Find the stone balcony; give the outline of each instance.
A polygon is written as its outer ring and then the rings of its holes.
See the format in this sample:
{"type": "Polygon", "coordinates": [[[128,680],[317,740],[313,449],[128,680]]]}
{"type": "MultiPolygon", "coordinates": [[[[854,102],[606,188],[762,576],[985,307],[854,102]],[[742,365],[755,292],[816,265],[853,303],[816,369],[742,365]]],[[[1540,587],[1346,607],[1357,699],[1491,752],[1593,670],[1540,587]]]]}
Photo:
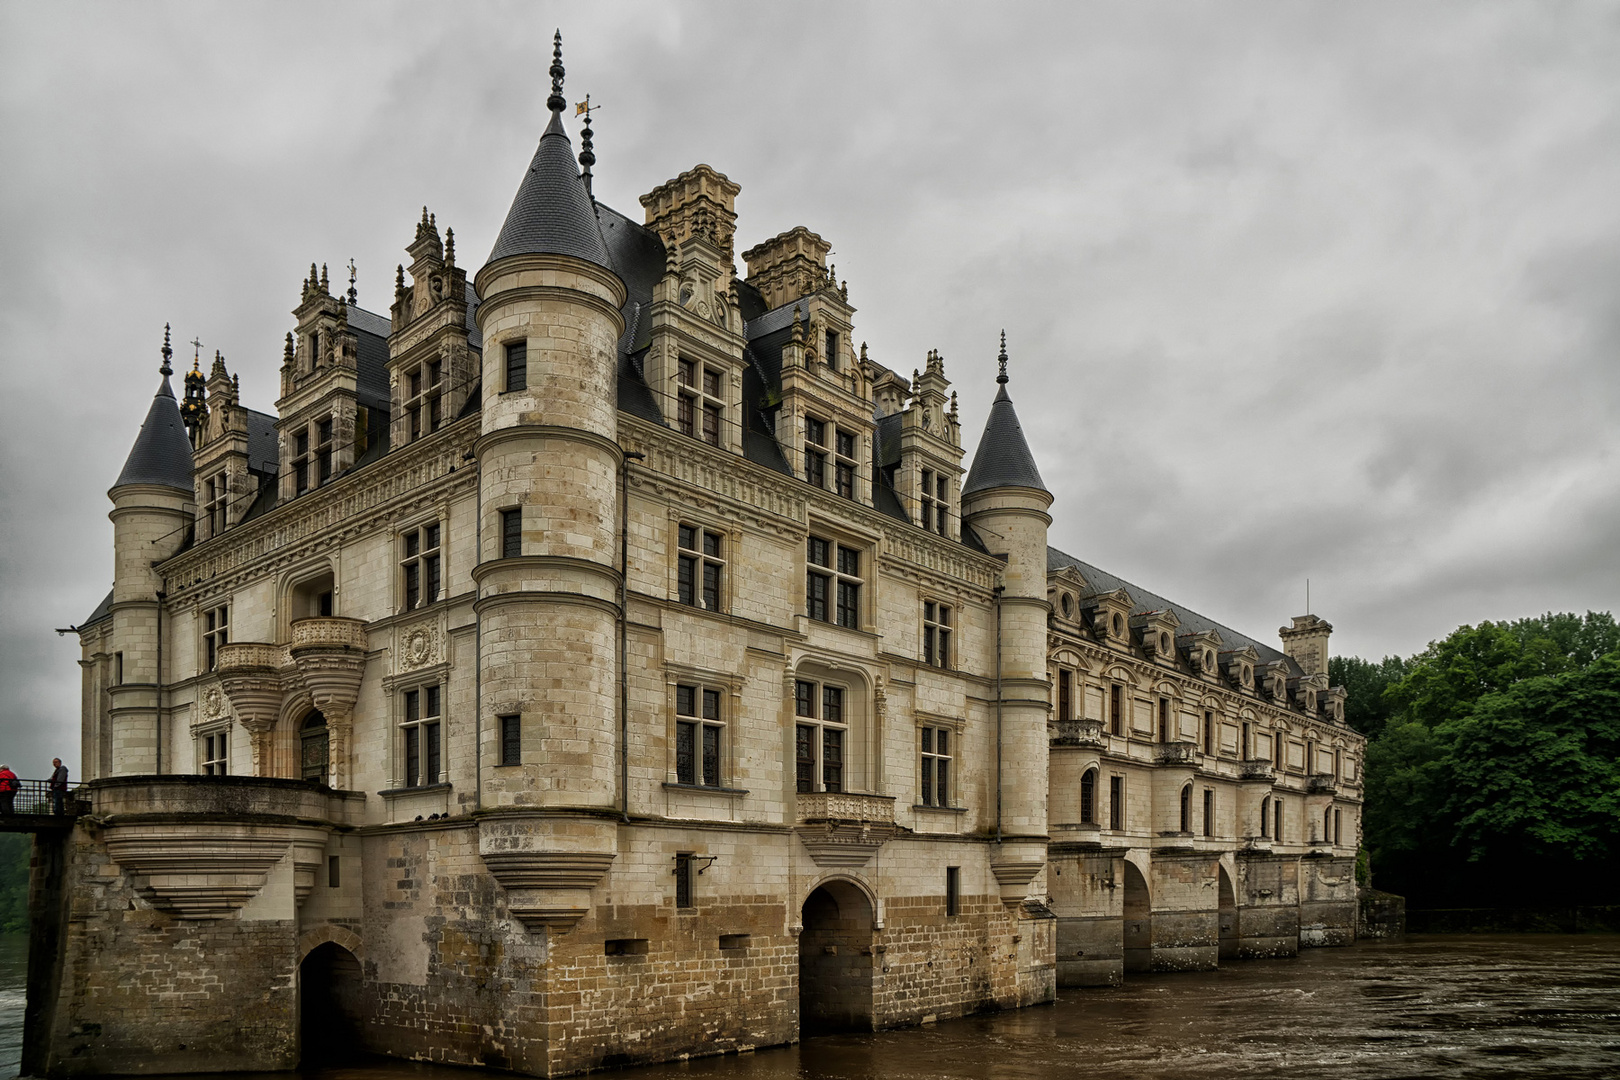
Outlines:
{"type": "Polygon", "coordinates": [[[797,794],[796,831],[812,859],[820,867],[856,867],[864,865],[895,832],[894,797],[837,792],[814,792],[797,794]]]}
{"type": "Polygon", "coordinates": [[[1240,778],[1247,781],[1257,781],[1274,782],[1276,778],[1275,768],[1270,761],[1256,759],[1241,761],[1239,768],[1240,778]]]}
{"type": "Polygon", "coordinates": [[[1098,749],[1105,749],[1106,741],[1103,722],[1099,720],[1080,719],[1055,721],[1050,742],[1051,747],[1080,747],[1098,749]]]}
{"type": "Polygon", "coordinates": [[[1312,794],[1338,795],[1339,786],[1336,777],[1329,773],[1318,773],[1310,775],[1307,779],[1307,791],[1312,794]]]}
{"type": "Polygon", "coordinates": [[[1162,744],[1157,748],[1155,757],[1157,762],[1164,765],[1197,765],[1199,758],[1196,743],[1185,741],[1175,741],[1162,744]]]}
{"type": "Polygon", "coordinates": [[[291,634],[290,649],[294,654],[302,650],[312,648],[341,648],[365,651],[368,645],[367,641],[366,624],[363,620],[328,616],[295,620],[290,627],[291,634]]]}

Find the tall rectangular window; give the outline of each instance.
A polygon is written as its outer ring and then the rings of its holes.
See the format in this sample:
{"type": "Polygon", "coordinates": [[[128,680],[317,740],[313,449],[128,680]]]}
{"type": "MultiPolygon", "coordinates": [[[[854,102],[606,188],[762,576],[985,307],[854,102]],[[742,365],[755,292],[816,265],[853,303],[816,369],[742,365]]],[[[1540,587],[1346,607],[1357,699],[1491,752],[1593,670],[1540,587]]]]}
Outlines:
{"type": "Polygon", "coordinates": [[[842,792],[844,783],[844,749],[847,727],[844,716],[844,691],[842,687],[797,679],[795,690],[796,729],[795,733],[796,787],[799,792],[825,791],[842,792]]]}
{"type": "Polygon", "coordinates": [[[440,732],[442,715],[441,688],[438,684],[405,691],[403,696],[404,718],[402,724],[404,755],[404,787],[425,786],[438,783],[442,769],[440,732]]]}
{"type": "Polygon", "coordinates": [[[1158,700],[1158,712],[1157,716],[1158,726],[1158,741],[1162,743],[1170,740],[1170,702],[1168,698],[1161,696],[1158,700]]]}
{"type": "Polygon", "coordinates": [[[1282,799],[1278,796],[1273,803],[1274,821],[1273,838],[1280,843],[1284,838],[1284,808],[1282,799]]]}
{"type": "Polygon", "coordinates": [[[1206,755],[1213,755],[1215,721],[1212,710],[1205,710],[1203,716],[1202,741],[1202,752],[1206,755]]]}
{"type": "Polygon", "coordinates": [[[1121,775],[1111,775],[1110,780],[1110,829],[1118,831],[1124,829],[1125,812],[1123,787],[1124,779],[1121,775]]]}
{"type": "Polygon", "coordinates": [[[202,746],[202,774],[225,776],[228,771],[228,732],[221,731],[217,733],[203,736],[201,740],[202,746]]]}
{"type": "Polygon", "coordinates": [[[522,745],[521,732],[521,716],[514,714],[499,716],[500,748],[500,757],[499,764],[503,766],[521,764],[522,745]]]}
{"type": "Polygon", "coordinates": [[[694,907],[693,892],[693,857],[691,853],[680,853],[675,856],[675,906],[679,909],[688,909],[694,907]]]}
{"type": "Polygon", "coordinates": [[[680,783],[714,787],[722,787],[721,766],[721,696],[718,690],[690,685],[679,685],[676,689],[676,780],[680,783]]]}
{"type": "Polygon", "coordinates": [[[719,446],[721,442],[721,424],[724,408],[722,393],[722,372],[702,366],[685,357],[678,359],[676,416],[678,429],[682,434],[699,438],[712,445],[719,446]]]}
{"type": "Polygon", "coordinates": [[[1066,721],[1074,719],[1073,712],[1073,688],[1074,680],[1073,673],[1067,669],[1059,669],[1057,680],[1057,719],[1066,721]]]}
{"type": "Polygon", "coordinates": [[[836,618],[838,625],[849,628],[858,628],[860,624],[860,552],[840,544],[837,549],[838,555],[837,603],[836,618]]]}
{"type": "Polygon", "coordinates": [[[960,868],[955,866],[948,866],[946,870],[946,890],[945,899],[946,915],[950,917],[960,915],[960,868]]]}
{"type": "Polygon", "coordinates": [[[1207,837],[1214,837],[1215,801],[1215,794],[1213,790],[1206,788],[1203,792],[1203,835],[1207,837]]]}
{"type": "Polygon", "coordinates": [[[926,664],[942,668],[951,667],[952,609],[950,605],[925,600],[923,616],[923,659],[926,664]]]}
{"type": "Polygon", "coordinates": [[[933,495],[934,479],[934,471],[923,467],[920,472],[920,525],[926,531],[934,531],[934,500],[933,495]]]}
{"type": "Polygon", "coordinates": [[[511,508],[500,511],[501,537],[501,558],[516,558],[522,555],[522,513],[520,508],[511,508]]]}
{"type": "Polygon", "coordinates": [[[318,482],[324,484],[331,478],[333,469],[333,422],[331,418],[324,418],[317,423],[317,438],[316,455],[318,482]]]}
{"type": "Polygon", "coordinates": [[[405,609],[410,610],[431,604],[438,599],[441,581],[440,525],[435,522],[407,531],[403,537],[403,556],[401,560],[403,578],[405,609]]]}
{"type": "Polygon", "coordinates": [[[950,807],[951,732],[943,727],[920,727],[920,806],[950,807]]]}
{"type": "Polygon", "coordinates": [[[228,519],[229,501],[228,473],[221,472],[205,481],[205,501],[204,510],[211,536],[217,536],[226,529],[228,519]]]}
{"type": "Polygon", "coordinates": [[[295,433],[293,441],[294,459],[292,465],[294,476],[295,493],[301,494],[310,489],[309,462],[309,437],[307,429],[295,433]]]}
{"type": "Polygon", "coordinates": [[[1246,761],[1250,760],[1251,736],[1251,728],[1249,723],[1243,722],[1240,726],[1240,759],[1246,761]]]}
{"type": "Polygon", "coordinates": [[[835,433],[835,491],[842,498],[855,499],[855,484],[856,469],[855,450],[856,442],[854,434],[838,429],[835,433]]]}
{"type": "Polygon", "coordinates": [[[437,430],[442,421],[441,387],[442,381],[442,365],[437,361],[429,361],[410,371],[405,377],[405,399],[404,406],[408,419],[409,436],[412,440],[437,430]]]}
{"type": "Polygon", "coordinates": [[[677,597],[679,602],[715,611],[720,610],[724,561],[722,557],[722,535],[718,532],[687,524],[680,524],[677,531],[678,549],[677,597]]]}
{"type": "Polygon", "coordinates": [[[808,416],[805,421],[804,480],[816,487],[826,487],[826,462],[827,458],[826,425],[824,421],[808,416]]]}
{"type": "Polygon", "coordinates": [[[931,531],[943,536],[948,533],[948,482],[945,475],[926,468],[920,471],[920,525],[926,531],[931,531]]]}
{"type": "Polygon", "coordinates": [[[1111,684],[1110,689],[1109,710],[1110,732],[1115,735],[1123,734],[1123,687],[1118,684],[1111,684]]]}
{"type": "Polygon", "coordinates": [[[861,624],[860,595],[862,582],[861,573],[861,555],[860,550],[812,536],[807,541],[807,571],[806,586],[807,614],[814,619],[834,622],[838,625],[858,629],[861,624]]]}
{"type": "Polygon", "coordinates": [[[207,610],[204,614],[205,671],[212,671],[216,667],[220,647],[229,642],[229,609],[227,605],[221,605],[207,610]]]}
{"type": "Polygon", "coordinates": [[[1284,770],[1286,758],[1286,741],[1281,731],[1276,731],[1272,736],[1274,764],[1275,770],[1280,773],[1284,770]]]}
{"type": "Polygon", "coordinates": [[[515,341],[505,344],[504,349],[505,371],[505,388],[507,392],[527,390],[527,366],[526,341],[515,341]]]}
{"type": "Polygon", "coordinates": [[[840,369],[839,333],[829,329],[825,334],[825,355],[824,359],[827,366],[836,371],[840,369]]]}

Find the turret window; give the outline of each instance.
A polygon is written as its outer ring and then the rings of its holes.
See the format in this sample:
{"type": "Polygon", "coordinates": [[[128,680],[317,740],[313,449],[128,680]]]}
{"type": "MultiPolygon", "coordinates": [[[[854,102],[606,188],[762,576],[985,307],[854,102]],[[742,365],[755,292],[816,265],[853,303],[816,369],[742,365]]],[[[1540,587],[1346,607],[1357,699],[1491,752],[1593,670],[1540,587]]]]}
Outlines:
{"type": "Polygon", "coordinates": [[[678,783],[712,787],[722,786],[722,752],[721,695],[719,690],[699,686],[679,685],[676,689],[676,779],[678,783]]]}
{"type": "Polygon", "coordinates": [[[826,422],[807,416],[805,423],[804,480],[816,487],[825,487],[827,454],[826,447],[826,422]]]}
{"type": "Polygon", "coordinates": [[[1080,785],[1080,824],[1096,824],[1096,792],[1098,773],[1097,768],[1090,768],[1082,775],[1080,785]]]}
{"type": "Polygon", "coordinates": [[[441,579],[440,527],[437,522],[405,532],[403,539],[403,557],[401,561],[404,591],[404,608],[410,610],[431,604],[439,598],[441,579]]]}
{"type": "Polygon", "coordinates": [[[501,558],[516,558],[522,555],[522,515],[521,508],[514,507],[500,511],[501,535],[501,558]]]}
{"type": "Polygon", "coordinates": [[[950,605],[927,601],[923,604],[923,659],[927,665],[948,669],[951,665],[952,609],[950,605]]]}
{"type": "Polygon", "coordinates": [[[720,533],[703,529],[695,525],[681,524],[678,530],[677,594],[680,603],[699,606],[712,611],[720,610],[724,563],[722,556],[722,537],[720,533]]]}
{"type": "Polygon", "coordinates": [[[721,372],[700,366],[691,360],[682,357],[678,364],[677,380],[679,384],[677,408],[678,427],[682,434],[700,438],[711,445],[719,446],[721,441],[720,430],[724,404],[721,394],[721,372]]]}
{"type": "Polygon", "coordinates": [[[506,392],[527,390],[527,368],[526,341],[514,341],[504,345],[505,387],[506,392]]]}
{"type": "Polygon", "coordinates": [[[204,614],[204,623],[205,671],[211,671],[216,667],[220,648],[229,642],[229,605],[222,605],[208,610],[204,614]]]}
{"type": "Polygon", "coordinates": [[[844,691],[842,687],[797,679],[795,689],[795,712],[796,716],[795,749],[796,791],[801,792],[827,791],[839,792],[844,790],[845,744],[847,729],[844,712],[844,691]]]}

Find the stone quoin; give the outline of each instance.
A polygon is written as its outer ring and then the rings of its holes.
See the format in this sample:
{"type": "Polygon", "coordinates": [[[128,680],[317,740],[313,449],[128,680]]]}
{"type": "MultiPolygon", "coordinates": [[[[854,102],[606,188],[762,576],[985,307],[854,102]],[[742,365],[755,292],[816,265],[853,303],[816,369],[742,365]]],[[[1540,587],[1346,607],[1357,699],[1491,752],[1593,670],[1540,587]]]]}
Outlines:
{"type": "Polygon", "coordinates": [[[545,130],[488,259],[471,273],[425,207],[383,313],[312,265],[298,291],[273,416],[246,409],[225,358],[196,359],[175,398],[165,338],[161,385],[113,489],[114,589],[82,627],[83,773],[91,806],[60,851],[55,965],[33,984],[24,1068],[45,1076],[288,1069],[327,1044],[544,1076],[785,1043],[820,1030],[878,1028],[1051,1001],[1058,989],[1353,941],[1363,740],[1343,724],[1344,692],[1327,684],[1328,622],[1295,617],[1275,649],[1047,545],[1053,499],[1020,426],[1012,395],[1051,392],[1004,338],[969,344],[971,378],[999,381],[975,456],[964,470],[960,417],[942,353],[918,347],[918,364],[869,355],[826,239],[796,226],[735,255],[737,183],[704,164],[651,188],[637,221],[593,198],[589,117],[580,154],[565,130],[560,38],[545,130]]]}

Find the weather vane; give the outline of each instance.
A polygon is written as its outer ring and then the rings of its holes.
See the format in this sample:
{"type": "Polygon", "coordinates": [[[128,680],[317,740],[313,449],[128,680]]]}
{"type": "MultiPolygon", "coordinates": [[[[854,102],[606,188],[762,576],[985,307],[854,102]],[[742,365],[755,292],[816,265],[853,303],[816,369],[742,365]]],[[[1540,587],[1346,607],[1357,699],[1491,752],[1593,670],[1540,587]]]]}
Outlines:
{"type": "Polygon", "coordinates": [[[349,287],[347,291],[347,298],[348,304],[352,306],[357,305],[357,292],[356,285],[357,275],[355,263],[352,256],[348,263],[349,275],[349,287]]]}

